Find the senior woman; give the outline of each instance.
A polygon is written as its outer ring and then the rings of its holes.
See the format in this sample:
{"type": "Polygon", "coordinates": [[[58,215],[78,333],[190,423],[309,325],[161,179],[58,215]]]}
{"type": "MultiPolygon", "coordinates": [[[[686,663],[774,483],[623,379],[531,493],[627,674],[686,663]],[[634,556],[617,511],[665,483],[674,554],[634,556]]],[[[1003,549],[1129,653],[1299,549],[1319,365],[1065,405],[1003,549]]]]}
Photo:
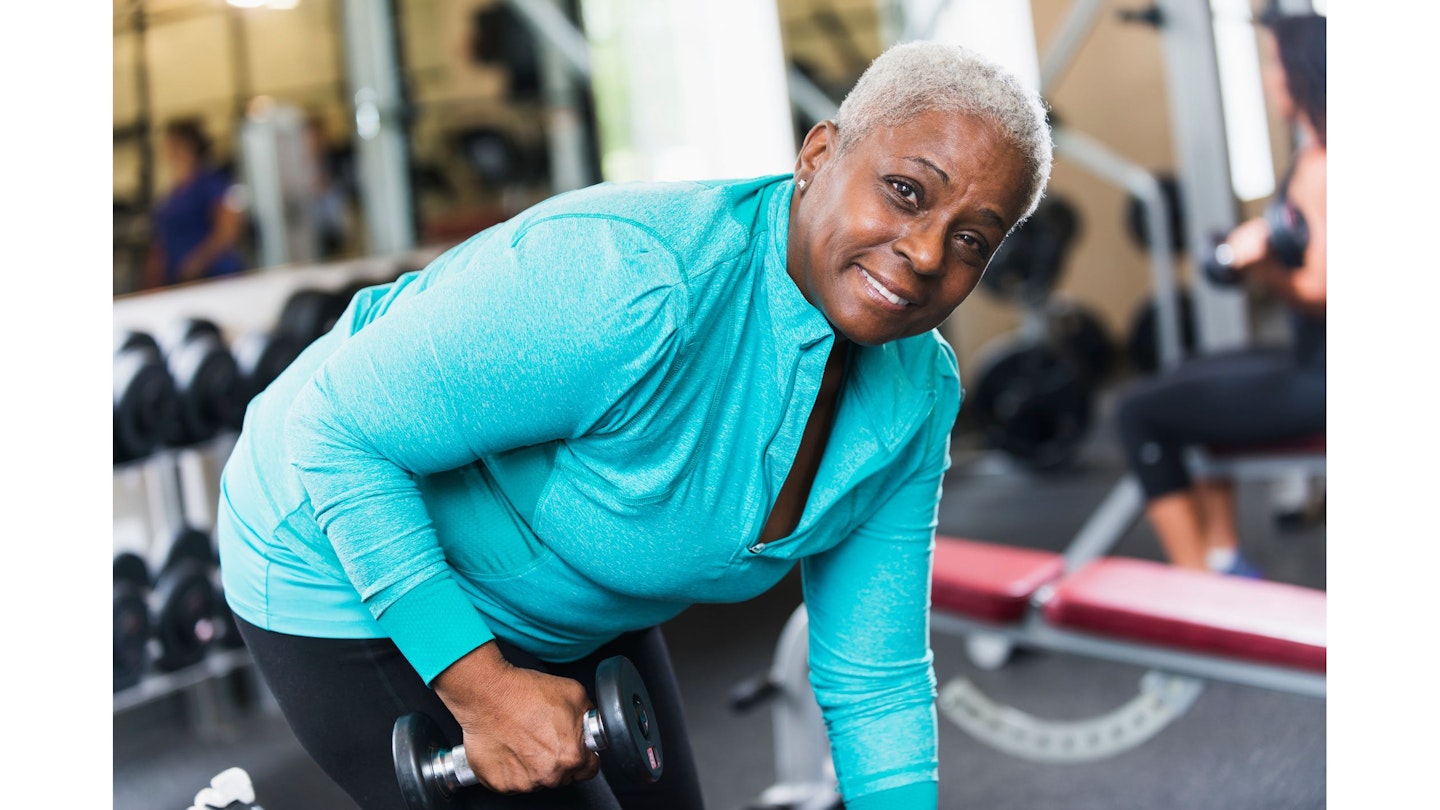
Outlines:
{"type": "Polygon", "coordinates": [[[304,748],[366,810],[402,807],[388,745],[396,716],[417,709],[439,719],[481,780],[468,799],[477,807],[700,808],[699,782],[660,625],[695,602],[738,602],[767,591],[799,563],[810,619],[812,680],[829,729],[842,796],[851,809],[934,807],[938,790],[934,683],[927,619],[931,549],[949,440],[962,396],[954,354],[933,330],[970,294],[999,243],[1039,202],[1051,167],[1050,137],[1041,100],[1002,69],[959,47],[918,42],[889,49],[863,75],[836,115],[807,133],[792,174],[739,181],[603,185],[555,197],[456,246],[423,270],[359,293],[340,322],[253,402],[223,479],[220,532],[224,589],[259,669],[304,748]],[[634,660],[650,691],[667,756],[662,780],[639,788],[605,780],[580,739],[596,661],[620,653],[634,660]]]}

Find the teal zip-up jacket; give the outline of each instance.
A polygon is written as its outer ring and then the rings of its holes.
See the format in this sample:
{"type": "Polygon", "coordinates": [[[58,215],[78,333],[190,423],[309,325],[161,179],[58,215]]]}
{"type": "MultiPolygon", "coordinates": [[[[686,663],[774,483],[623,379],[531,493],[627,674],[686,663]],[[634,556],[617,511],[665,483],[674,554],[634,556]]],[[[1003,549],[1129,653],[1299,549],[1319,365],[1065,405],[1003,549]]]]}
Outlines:
{"type": "Polygon", "coordinates": [[[788,175],[736,182],[602,185],[552,198],[446,252],[425,269],[359,293],[339,323],[253,402],[223,476],[220,530],[225,591],[237,615],[273,632],[324,637],[390,637],[427,682],[472,649],[497,636],[546,660],[574,660],[621,633],[667,621],[692,603],[745,601],[771,588],[799,561],[809,619],[811,680],[826,721],[843,797],[870,806],[934,807],[937,776],[935,686],[928,632],[930,565],[938,502],[961,393],[954,354],[936,332],[852,351],[832,433],[798,528],[768,545],[757,540],[798,448],[835,335],[820,311],[807,302],[785,270],[792,181],[788,175]]]}

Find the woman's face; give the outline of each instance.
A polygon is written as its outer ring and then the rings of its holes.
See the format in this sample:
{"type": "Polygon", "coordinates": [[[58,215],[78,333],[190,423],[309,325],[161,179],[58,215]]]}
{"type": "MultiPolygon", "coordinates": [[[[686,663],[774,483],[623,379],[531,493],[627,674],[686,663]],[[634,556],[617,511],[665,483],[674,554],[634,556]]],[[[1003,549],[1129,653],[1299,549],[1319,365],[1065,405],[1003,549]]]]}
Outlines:
{"type": "Polygon", "coordinates": [[[1296,114],[1296,107],[1289,91],[1285,70],[1279,56],[1278,46],[1272,33],[1267,30],[1262,33],[1260,39],[1263,52],[1261,74],[1263,93],[1281,117],[1288,120],[1293,119],[1296,114]]]}
{"type": "Polygon", "coordinates": [[[180,178],[188,176],[198,162],[195,148],[186,138],[167,133],[164,139],[163,154],[173,173],[180,178]]]}
{"type": "Polygon", "coordinates": [[[1021,153],[981,119],[957,113],[930,110],[895,128],[879,127],[843,155],[837,153],[838,134],[833,125],[824,121],[809,132],[797,160],[796,179],[807,182],[793,197],[787,259],[789,273],[808,301],[821,310],[837,331],[857,344],[874,345],[924,333],[938,326],[974,290],[990,257],[1025,209],[1028,174],[1021,153]]]}

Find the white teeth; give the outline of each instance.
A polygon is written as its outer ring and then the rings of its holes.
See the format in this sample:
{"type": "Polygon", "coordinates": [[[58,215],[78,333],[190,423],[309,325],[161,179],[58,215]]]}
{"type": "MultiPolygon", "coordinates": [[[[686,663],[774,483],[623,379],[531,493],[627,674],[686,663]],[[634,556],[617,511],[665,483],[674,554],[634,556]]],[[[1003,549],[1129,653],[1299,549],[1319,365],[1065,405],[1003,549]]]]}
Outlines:
{"type": "Polygon", "coordinates": [[[861,269],[862,275],[871,286],[887,300],[896,305],[908,305],[913,303],[896,295],[882,285],[865,271],[861,269]]]}

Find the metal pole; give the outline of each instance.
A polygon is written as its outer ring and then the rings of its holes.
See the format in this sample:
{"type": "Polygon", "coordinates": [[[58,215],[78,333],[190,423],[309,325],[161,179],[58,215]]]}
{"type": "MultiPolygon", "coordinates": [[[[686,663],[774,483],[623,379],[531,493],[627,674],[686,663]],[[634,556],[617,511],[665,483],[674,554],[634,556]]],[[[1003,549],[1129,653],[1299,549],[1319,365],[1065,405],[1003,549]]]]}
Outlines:
{"type": "MultiPolygon", "coordinates": [[[[1213,234],[1229,232],[1237,222],[1237,206],[1230,180],[1231,176],[1211,10],[1209,0],[1157,0],[1159,28],[1164,54],[1173,143],[1186,226],[1185,241],[1195,267],[1200,266],[1213,234]]],[[[1205,353],[1243,345],[1249,339],[1244,292],[1202,283],[1193,285],[1198,349],[1205,353]]]]}
{"type": "Polygon", "coordinates": [[[1075,54],[1089,34],[1098,18],[1098,13],[1105,0],[1075,0],[1041,61],[1040,93],[1048,97],[1059,78],[1073,61],[1075,54]]]}
{"type": "MultiPolygon", "coordinates": [[[[557,193],[580,188],[592,183],[597,175],[596,168],[592,164],[588,147],[588,125],[582,113],[579,83],[588,81],[587,76],[576,71],[573,55],[567,55],[557,41],[544,35],[532,24],[538,51],[545,110],[546,130],[550,159],[552,190],[557,193]]],[[[559,13],[554,0],[533,0],[533,4],[550,6],[559,13]]],[[[583,62],[588,69],[588,44],[581,38],[580,45],[584,47],[583,62]]],[[[511,2],[517,8],[526,2],[511,2]]]]}
{"type": "Polygon", "coordinates": [[[342,9],[342,29],[357,138],[357,176],[369,238],[368,247],[371,254],[396,254],[414,247],[416,239],[402,88],[395,36],[394,11],[389,0],[345,0],[342,9]]]}
{"type": "Polygon", "coordinates": [[[548,49],[553,49],[556,55],[580,78],[588,81],[591,75],[589,46],[584,34],[551,0],[508,0],[511,6],[548,49]]]}

